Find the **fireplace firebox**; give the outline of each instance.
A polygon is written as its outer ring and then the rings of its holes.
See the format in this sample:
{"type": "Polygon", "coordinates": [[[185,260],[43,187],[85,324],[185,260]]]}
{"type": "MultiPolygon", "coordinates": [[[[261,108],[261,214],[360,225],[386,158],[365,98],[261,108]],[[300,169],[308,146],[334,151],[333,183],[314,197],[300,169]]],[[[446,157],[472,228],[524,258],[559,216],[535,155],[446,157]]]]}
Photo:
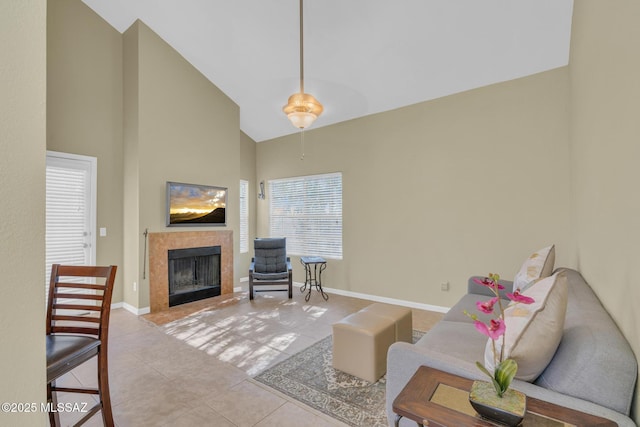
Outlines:
{"type": "Polygon", "coordinates": [[[221,250],[220,246],[203,247],[168,250],[168,267],[169,307],[220,295],[221,291],[221,264],[220,260],[221,250]]]}

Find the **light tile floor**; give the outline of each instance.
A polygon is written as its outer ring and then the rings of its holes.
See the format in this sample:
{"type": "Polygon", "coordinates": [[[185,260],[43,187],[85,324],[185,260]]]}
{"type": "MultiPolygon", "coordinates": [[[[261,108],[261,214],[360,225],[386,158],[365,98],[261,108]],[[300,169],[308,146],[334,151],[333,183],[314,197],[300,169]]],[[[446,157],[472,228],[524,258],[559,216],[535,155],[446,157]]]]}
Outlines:
{"type": "MultiPolygon", "coordinates": [[[[166,311],[138,317],[123,309],[116,309],[111,312],[109,351],[109,373],[114,420],[118,427],[141,426],[254,426],[258,427],[342,426],[345,425],[252,379],[256,374],[331,334],[331,324],[369,304],[370,301],[332,294],[326,302],[314,291],[308,304],[298,289],[294,289],[294,299],[288,300],[285,293],[259,293],[251,302],[246,291],[173,307],[166,311]]],[[[64,377],[58,383],[91,386],[96,385],[96,365],[93,359],[64,377]]],[[[425,331],[441,318],[443,314],[413,309],[413,328],[425,331]]],[[[60,415],[63,425],[70,425],[81,416],[74,413],[65,413],[60,415]]],[[[86,398],[61,394],[59,401],[80,402],[86,398]]],[[[85,425],[100,426],[102,422],[99,412],[85,425]]]]}

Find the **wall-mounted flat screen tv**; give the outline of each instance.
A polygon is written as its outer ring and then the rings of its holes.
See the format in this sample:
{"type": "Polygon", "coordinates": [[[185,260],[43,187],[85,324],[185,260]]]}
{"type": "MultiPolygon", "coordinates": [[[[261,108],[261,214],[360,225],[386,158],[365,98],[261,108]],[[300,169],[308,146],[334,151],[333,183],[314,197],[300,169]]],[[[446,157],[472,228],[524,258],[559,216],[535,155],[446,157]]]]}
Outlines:
{"type": "Polygon", "coordinates": [[[167,226],[222,226],[226,225],[226,210],[227,188],[214,186],[190,184],[174,182],[167,182],[166,186],[167,198],[167,203],[166,222],[167,226]]]}

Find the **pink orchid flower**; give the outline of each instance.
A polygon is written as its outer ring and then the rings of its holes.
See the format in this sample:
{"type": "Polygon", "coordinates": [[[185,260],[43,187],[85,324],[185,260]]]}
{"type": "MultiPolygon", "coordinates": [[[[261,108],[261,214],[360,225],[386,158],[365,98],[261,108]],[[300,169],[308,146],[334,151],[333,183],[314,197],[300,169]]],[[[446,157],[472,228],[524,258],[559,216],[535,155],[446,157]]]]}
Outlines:
{"type": "Polygon", "coordinates": [[[481,280],[477,278],[473,278],[473,281],[478,284],[494,289],[498,289],[499,290],[504,289],[504,286],[494,281],[489,278],[485,277],[485,278],[481,280]]]}
{"type": "Polygon", "coordinates": [[[536,301],[532,298],[528,296],[522,295],[518,289],[512,293],[508,293],[506,294],[509,299],[515,302],[526,304],[531,304],[536,301]]]}
{"type": "Polygon", "coordinates": [[[505,333],[506,328],[504,322],[500,319],[491,319],[489,325],[482,323],[484,322],[476,321],[474,322],[475,328],[480,332],[495,341],[496,340],[505,333]]]}
{"type": "MultiPolygon", "coordinates": [[[[464,309],[464,314],[471,318],[473,321],[475,329],[492,340],[491,344],[495,366],[494,372],[489,372],[482,363],[476,362],[476,364],[485,374],[491,378],[496,391],[497,396],[502,397],[509,387],[512,380],[517,370],[517,363],[511,358],[504,359],[505,353],[505,336],[506,330],[504,305],[500,297],[499,291],[505,288],[499,284],[500,276],[497,274],[489,273],[489,275],[483,279],[473,278],[473,281],[478,284],[490,288],[495,297],[487,301],[480,301],[476,302],[476,306],[479,311],[485,314],[493,314],[494,318],[486,323],[479,320],[477,315],[469,313],[464,309]],[[501,345],[496,343],[500,337],[503,337],[501,345]],[[498,304],[498,309],[494,306],[498,304]],[[494,311],[500,311],[495,314],[494,311]]],[[[512,302],[510,306],[514,306],[519,303],[530,304],[534,302],[534,299],[528,296],[522,295],[520,289],[516,289],[513,293],[507,293],[506,295],[512,302]]]]}
{"type": "Polygon", "coordinates": [[[484,302],[480,301],[476,302],[476,307],[477,305],[478,310],[486,314],[492,314],[494,309],[494,305],[498,302],[498,297],[495,297],[490,300],[484,302]]]}

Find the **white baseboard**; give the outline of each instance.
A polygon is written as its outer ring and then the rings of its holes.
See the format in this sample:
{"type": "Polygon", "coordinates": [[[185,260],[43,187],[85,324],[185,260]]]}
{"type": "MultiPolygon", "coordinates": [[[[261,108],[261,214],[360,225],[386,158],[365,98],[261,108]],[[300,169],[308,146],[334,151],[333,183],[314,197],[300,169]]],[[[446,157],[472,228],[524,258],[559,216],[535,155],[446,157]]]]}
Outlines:
{"type": "Polygon", "coordinates": [[[138,316],[150,313],[150,307],[137,308],[127,303],[123,302],[124,303],[119,303],[117,304],[122,304],[122,308],[138,316]]]}
{"type": "Polygon", "coordinates": [[[249,277],[247,276],[245,277],[241,277],[240,280],[241,284],[243,282],[247,282],[249,281],[249,277]]]}
{"type": "Polygon", "coordinates": [[[397,299],[366,294],[338,289],[323,287],[323,290],[328,293],[334,293],[340,295],[384,303],[431,311],[446,313],[449,311],[449,307],[438,306],[397,299]]]}
{"type": "MultiPolygon", "coordinates": [[[[450,308],[446,307],[420,303],[409,301],[355,292],[338,289],[323,287],[323,290],[327,292],[350,297],[390,304],[443,313],[447,313],[450,308]]],[[[138,308],[124,302],[120,302],[118,303],[112,304],[111,309],[122,308],[138,316],[150,313],[150,307],[138,308]]],[[[242,287],[234,287],[233,292],[241,292],[243,291],[242,287]]],[[[304,283],[298,282],[294,282],[294,286],[300,287],[304,285],[304,283]]],[[[243,277],[240,282],[245,281],[243,277]]]]}

